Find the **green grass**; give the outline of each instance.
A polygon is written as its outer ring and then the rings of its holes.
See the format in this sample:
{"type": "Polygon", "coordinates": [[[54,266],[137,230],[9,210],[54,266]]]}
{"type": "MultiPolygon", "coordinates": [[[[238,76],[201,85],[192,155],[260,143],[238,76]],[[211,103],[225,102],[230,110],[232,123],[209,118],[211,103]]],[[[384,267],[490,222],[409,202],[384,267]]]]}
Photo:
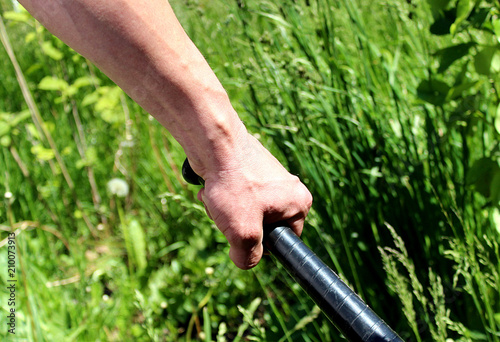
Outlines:
{"type": "MultiPolygon", "coordinates": [[[[500,341],[500,273],[498,183],[493,182],[499,161],[497,73],[483,75],[473,61],[481,58],[482,44],[470,50],[468,55],[440,73],[438,50],[476,37],[483,44],[499,44],[467,27],[453,35],[435,36],[428,31],[435,20],[427,1],[251,1],[201,1],[171,2],[184,26],[221,80],[247,127],[294,173],[299,175],[314,195],[314,204],[303,236],[305,241],[365,299],[406,341],[500,341]],[[453,99],[440,102],[438,80],[458,87],[459,74],[474,86],[457,89],[453,99]]],[[[16,339],[2,326],[1,339],[40,341],[342,341],[341,337],[296,284],[267,258],[253,271],[240,271],[229,261],[227,244],[205,215],[195,196],[196,189],[183,183],[179,170],[185,154],[171,136],[108,80],[100,71],[57,40],[25,13],[14,12],[7,1],[2,2],[3,33],[0,54],[0,169],[0,192],[13,194],[0,202],[0,239],[6,238],[9,231],[17,231],[18,273],[16,339]],[[113,178],[125,179],[131,189],[124,199],[108,193],[106,185],[113,178]]],[[[6,315],[7,292],[0,292],[2,315],[6,315]]],[[[0,286],[6,289],[7,271],[0,273],[0,286]]],[[[0,257],[6,266],[7,249],[2,247],[0,257]]]]}

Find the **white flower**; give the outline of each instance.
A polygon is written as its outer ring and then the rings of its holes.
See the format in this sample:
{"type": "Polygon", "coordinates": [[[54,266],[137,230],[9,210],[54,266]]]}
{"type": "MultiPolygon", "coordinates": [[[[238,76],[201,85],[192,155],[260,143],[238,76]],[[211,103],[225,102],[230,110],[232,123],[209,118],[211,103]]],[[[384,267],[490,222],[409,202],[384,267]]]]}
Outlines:
{"type": "Polygon", "coordinates": [[[108,191],[112,194],[113,194],[119,197],[126,197],[129,192],[129,187],[127,183],[122,179],[116,178],[112,178],[107,184],[108,191]]]}

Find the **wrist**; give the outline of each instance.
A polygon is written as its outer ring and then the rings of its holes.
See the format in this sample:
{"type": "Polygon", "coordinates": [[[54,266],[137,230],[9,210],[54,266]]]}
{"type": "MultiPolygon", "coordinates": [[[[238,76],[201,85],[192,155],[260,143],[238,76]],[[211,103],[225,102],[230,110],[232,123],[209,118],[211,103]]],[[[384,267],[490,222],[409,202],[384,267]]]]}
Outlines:
{"type": "MultiPolygon", "coordinates": [[[[241,158],[242,151],[248,143],[248,138],[249,134],[241,121],[232,107],[224,115],[220,112],[215,116],[207,115],[211,120],[202,120],[207,124],[189,131],[189,136],[182,145],[194,171],[204,179],[208,179],[211,175],[234,168],[238,164],[236,160],[241,158]]],[[[221,106],[218,106],[219,111],[221,106]]]]}
{"type": "Polygon", "coordinates": [[[274,163],[275,162],[282,166],[274,157],[254,136],[249,133],[243,125],[243,130],[238,131],[238,134],[230,145],[225,145],[224,153],[220,153],[217,160],[212,159],[209,163],[209,167],[206,167],[202,172],[204,173],[198,173],[205,181],[209,182],[214,179],[223,179],[228,180],[236,178],[240,178],[244,174],[248,175],[252,174],[264,164],[268,162],[274,163]]]}

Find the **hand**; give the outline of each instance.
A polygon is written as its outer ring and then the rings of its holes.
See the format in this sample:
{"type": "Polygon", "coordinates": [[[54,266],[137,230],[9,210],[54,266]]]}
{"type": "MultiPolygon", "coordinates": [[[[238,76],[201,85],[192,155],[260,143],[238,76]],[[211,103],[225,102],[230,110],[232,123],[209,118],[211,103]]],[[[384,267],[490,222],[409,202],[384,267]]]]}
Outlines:
{"type": "Polygon", "coordinates": [[[225,236],[230,244],[230,257],[237,267],[244,269],[249,269],[257,265],[263,255],[263,225],[278,222],[285,222],[299,237],[302,231],[305,218],[312,204],[312,197],[310,193],[297,177],[292,175],[251,135],[247,134],[241,147],[235,155],[231,157],[230,167],[212,172],[208,172],[205,176],[205,187],[199,191],[198,197],[204,204],[209,216],[225,236]]]}

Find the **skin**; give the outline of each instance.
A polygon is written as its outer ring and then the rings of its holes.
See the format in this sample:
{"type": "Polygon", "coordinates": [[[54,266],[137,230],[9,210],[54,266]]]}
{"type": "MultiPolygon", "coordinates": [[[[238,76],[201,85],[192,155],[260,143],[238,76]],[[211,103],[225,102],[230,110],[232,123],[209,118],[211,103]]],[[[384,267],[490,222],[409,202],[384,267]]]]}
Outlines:
{"type": "Polygon", "coordinates": [[[262,257],[262,223],[285,222],[300,236],[304,221],[312,203],[312,196],[298,178],[288,173],[278,161],[247,131],[232,106],[224,89],[204,58],[184,31],[167,1],[163,0],[19,0],[21,4],[50,31],[75,50],[94,63],[135,101],[158,120],[182,145],[194,171],[205,179],[205,187],[198,193],[198,199],[203,201],[208,214],[230,242],[230,257],[237,266],[243,269],[253,268],[262,257]]]}

